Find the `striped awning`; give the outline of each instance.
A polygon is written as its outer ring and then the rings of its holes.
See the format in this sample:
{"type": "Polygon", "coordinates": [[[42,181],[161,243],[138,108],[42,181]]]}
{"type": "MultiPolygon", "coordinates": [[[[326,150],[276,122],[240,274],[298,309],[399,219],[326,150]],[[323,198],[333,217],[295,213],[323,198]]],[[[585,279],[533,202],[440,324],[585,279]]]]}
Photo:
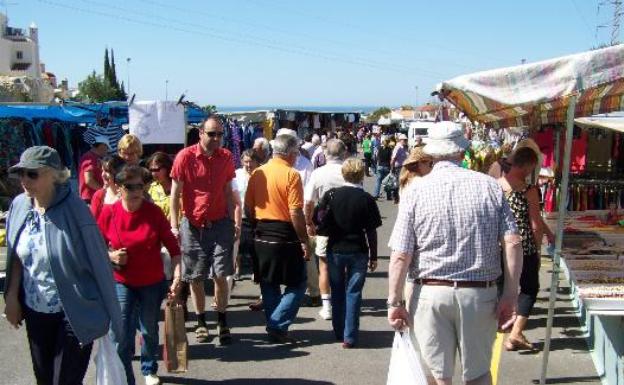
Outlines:
{"type": "Polygon", "coordinates": [[[565,122],[568,100],[573,95],[578,95],[575,117],[582,117],[615,111],[624,110],[624,44],[519,66],[498,69],[460,76],[437,85],[436,92],[466,114],[469,119],[497,128],[530,126],[534,128],[542,124],[561,123],[565,122]]]}

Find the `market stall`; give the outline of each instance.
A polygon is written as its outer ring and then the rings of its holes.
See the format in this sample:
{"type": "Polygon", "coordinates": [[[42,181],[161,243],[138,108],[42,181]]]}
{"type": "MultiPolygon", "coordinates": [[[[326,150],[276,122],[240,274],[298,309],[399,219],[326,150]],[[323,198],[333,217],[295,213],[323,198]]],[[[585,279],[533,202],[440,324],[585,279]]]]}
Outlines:
{"type": "MultiPolygon", "coordinates": [[[[624,109],[624,44],[544,61],[461,76],[437,85],[436,93],[456,106],[473,122],[479,122],[493,128],[516,127],[526,127],[535,130],[547,124],[565,125],[564,154],[559,176],[560,198],[558,204],[557,227],[547,326],[540,383],[545,384],[548,363],[554,307],[559,279],[570,172],[571,156],[575,117],[585,117],[624,109]]],[[[616,376],[622,377],[621,358],[616,365],[616,376]]],[[[597,365],[599,373],[604,378],[605,372],[597,365]]],[[[624,379],[619,377],[616,383],[622,383],[624,379]]],[[[622,356],[621,350],[613,353],[622,356]]]]}

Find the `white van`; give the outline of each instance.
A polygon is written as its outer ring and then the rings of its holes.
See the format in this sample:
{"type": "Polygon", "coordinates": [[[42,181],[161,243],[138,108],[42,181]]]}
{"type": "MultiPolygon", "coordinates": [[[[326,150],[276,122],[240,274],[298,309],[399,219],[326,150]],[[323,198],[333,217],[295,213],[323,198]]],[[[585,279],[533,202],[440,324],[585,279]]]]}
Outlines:
{"type": "Polygon", "coordinates": [[[419,120],[410,122],[409,121],[408,134],[408,144],[411,149],[416,143],[416,137],[419,136],[422,138],[423,143],[427,142],[429,128],[433,127],[435,123],[433,120],[419,120]]]}

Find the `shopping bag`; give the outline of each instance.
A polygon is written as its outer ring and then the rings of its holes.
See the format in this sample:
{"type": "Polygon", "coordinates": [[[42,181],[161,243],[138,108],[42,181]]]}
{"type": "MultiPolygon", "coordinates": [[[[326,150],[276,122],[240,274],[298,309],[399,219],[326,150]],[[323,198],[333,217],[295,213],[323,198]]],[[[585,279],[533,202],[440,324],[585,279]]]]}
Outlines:
{"type": "Polygon", "coordinates": [[[395,174],[391,172],[382,180],[382,186],[383,184],[385,190],[392,190],[398,188],[398,180],[395,174]]]}
{"type": "Polygon", "coordinates": [[[94,342],[94,348],[96,352],[94,359],[96,367],[96,385],[127,385],[126,373],[117,351],[108,333],[94,342]]]}
{"type": "Polygon", "coordinates": [[[182,305],[176,304],[171,301],[167,301],[165,307],[164,337],[163,360],[168,372],[180,373],[188,371],[188,344],[185,326],[184,313],[182,305]]]}
{"type": "Polygon", "coordinates": [[[427,380],[418,355],[414,348],[407,332],[396,332],[394,339],[389,368],[387,381],[387,385],[427,385],[427,380]]]}

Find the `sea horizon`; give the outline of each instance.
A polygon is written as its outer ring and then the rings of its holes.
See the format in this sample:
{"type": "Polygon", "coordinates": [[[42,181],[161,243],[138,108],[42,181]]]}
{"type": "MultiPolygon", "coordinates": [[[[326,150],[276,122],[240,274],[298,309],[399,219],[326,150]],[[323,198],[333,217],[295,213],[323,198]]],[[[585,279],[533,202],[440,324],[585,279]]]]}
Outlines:
{"type": "Polygon", "coordinates": [[[357,105],[349,106],[339,105],[317,106],[285,105],[274,105],[270,106],[262,105],[260,106],[217,106],[217,112],[221,113],[236,112],[261,111],[281,109],[286,110],[308,111],[329,112],[334,112],[338,113],[342,112],[353,113],[369,113],[380,107],[376,106],[365,106],[357,105]]]}

